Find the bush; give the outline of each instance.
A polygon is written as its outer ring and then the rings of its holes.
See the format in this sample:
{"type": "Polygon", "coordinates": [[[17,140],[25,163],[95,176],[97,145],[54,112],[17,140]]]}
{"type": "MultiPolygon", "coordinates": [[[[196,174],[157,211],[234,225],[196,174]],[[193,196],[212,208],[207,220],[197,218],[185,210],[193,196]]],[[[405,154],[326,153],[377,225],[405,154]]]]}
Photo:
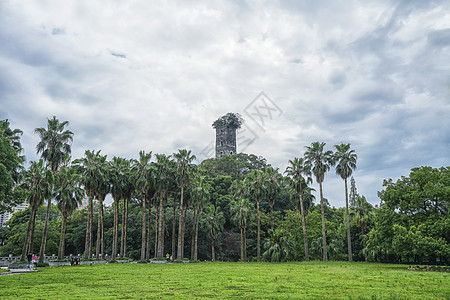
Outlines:
{"type": "Polygon", "coordinates": [[[35,264],[35,267],[49,267],[49,263],[39,263],[39,262],[35,264]]]}
{"type": "Polygon", "coordinates": [[[15,262],[11,263],[13,264],[26,264],[29,262],[25,261],[17,261],[15,262]]]}
{"type": "Polygon", "coordinates": [[[116,258],[116,260],[128,260],[131,258],[125,257],[118,257],[120,258],[116,258]]]}
{"type": "Polygon", "coordinates": [[[57,260],[53,260],[50,262],[69,262],[69,260],[67,259],[61,259],[59,260],[58,258],[57,260]]]}

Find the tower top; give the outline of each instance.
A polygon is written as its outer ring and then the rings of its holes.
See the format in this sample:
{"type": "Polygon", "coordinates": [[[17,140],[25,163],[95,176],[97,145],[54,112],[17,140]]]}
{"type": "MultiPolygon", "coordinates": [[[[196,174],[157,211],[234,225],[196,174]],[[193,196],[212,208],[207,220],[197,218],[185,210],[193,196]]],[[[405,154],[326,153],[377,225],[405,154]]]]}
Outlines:
{"type": "Polygon", "coordinates": [[[212,125],[213,128],[216,129],[219,127],[230,127],[235,129],[239,129],[243,123],[244,121],[240,115],[239,113],[227,113],[227,114],[221,117],[215,121],[212,125]]]}

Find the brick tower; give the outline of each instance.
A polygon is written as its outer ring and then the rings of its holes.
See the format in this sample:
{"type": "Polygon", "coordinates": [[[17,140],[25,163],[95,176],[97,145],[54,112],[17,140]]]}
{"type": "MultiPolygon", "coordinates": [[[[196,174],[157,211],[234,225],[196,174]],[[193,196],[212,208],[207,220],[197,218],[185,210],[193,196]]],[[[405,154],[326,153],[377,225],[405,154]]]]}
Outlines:
{"type": "Polygon", "coordinates": [[[243,120],[239,114],[235,113],[228,113],[220,118],[214,122],[212,126],[216,131],[216,138],[215,157],[220,158],[227,155],[232,155],[237,153],[236,134],[236,130],[240,128],[243,120]]]}

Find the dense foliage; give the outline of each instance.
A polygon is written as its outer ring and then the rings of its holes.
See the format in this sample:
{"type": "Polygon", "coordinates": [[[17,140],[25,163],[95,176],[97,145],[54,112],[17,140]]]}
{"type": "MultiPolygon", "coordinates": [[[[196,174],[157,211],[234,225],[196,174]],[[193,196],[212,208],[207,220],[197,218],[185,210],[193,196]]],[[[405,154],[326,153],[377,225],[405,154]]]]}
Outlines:
{"type": "MultiPolygon", "coordinates": [[[[182,149],[170,155],[141,152],[137,161],[114,156],[110,161],[98,151],[87,150],[84,157],[71,161],[68,154],[72,133],[64,128],[69,122],[59,122],[55,117],[48,120],[48,130],[37,130],[42,139],[37,150],[46,154],[40,162],[31,162],[28,170],[19,173],[21,162],[18,149],[14,150],[13,144],[4,138],[2,146],[16,164],[4,168],[18,184],[9,187],[9,193],[17,186],[32,205],[25,211],[16,213],[5,228],[0,230],[0,256],[42,252],[43,242],[46,254],[57,254],[61,258],[67,254],[82,255],[86,258],[111,256],[115,259],[126,256],[142,261],[156,257],[162,259],[168,252],[175,259],[238,261],[260,261],[341,260],[447,264],[450,256],[450,219],[448,214],[450,194],[450,167],[436,168],[426,167],[414,168],[409,175],[396,181],[384,180],[384,190],[379,192],[380,206],[374,207],[358,194],[355,179],[351,175],[356,166],[356,155],[349,144],[336,145],[336,152],[325,149],[325,143],[315,142],[306,147],[305,157],[291,159],[284,173],[273,167],[262,157],[242,153],[217,159],[208,159],[197,165],[192,163],[195,158],[189,150],[182,149]],[[331,207],[322,188],[325,177],[334,165],[337,174],[344,180],[346,208],[331,207]],[[51,125],[59,130],[61,141],[53,145],[60,148],[59,157],[50,156],[52,143],[42,143],[52,138],[51,125]],[[312,178],[318,184],[320,199],[314,199],[312,178]],[[83,193],[88,200],[87,208],[77,209],[83,193]],[[104,204],[107,194],[113,196],[111,205],[104,204]],[[47,212],[42,205],[48,200],[47,212]],[[347,179],[351,180],[348,195],[347,179]]],[[[15,202],[3,201],[10,206],[15,202]]]]}

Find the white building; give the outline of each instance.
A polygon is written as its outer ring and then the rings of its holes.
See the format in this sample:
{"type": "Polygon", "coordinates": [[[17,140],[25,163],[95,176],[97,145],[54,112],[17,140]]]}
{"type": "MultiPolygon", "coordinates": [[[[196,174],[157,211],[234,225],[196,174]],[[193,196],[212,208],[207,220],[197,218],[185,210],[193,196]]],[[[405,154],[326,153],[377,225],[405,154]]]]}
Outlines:
{"type": "Polygon", "coordinates": [[[13,208],[13,212],[8,212],[0,215],[0,227],[5,227],[6,222],[11,219],[11,218],[15,212],[21,211],[25,210],[28,206],[28,204],[27,203],[23,203],[13,208]]]}

